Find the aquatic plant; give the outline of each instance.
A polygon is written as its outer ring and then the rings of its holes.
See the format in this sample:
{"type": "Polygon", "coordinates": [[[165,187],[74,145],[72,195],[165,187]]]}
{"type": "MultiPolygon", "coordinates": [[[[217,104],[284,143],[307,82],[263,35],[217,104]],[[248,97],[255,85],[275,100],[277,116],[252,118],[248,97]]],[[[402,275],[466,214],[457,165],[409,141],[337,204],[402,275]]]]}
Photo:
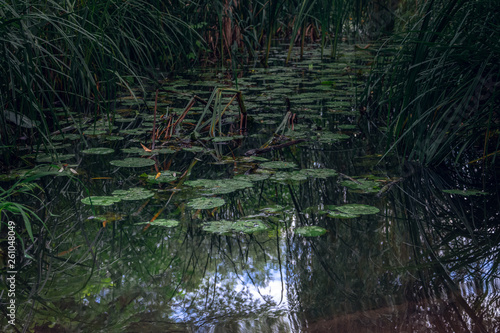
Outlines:
{"type": "Polygon", "coordinates": [[[387,151],[395,150],[410,160],[417,161],[423,165],[437,165],[446,161],[461,165],[474,162],[494,162],[500,145],[499,124],[498,74],[500,70],[498,41],[500,37],[498,4],[493,1],[453,1],[438,0],[427,2],[420,6],[408,29],[390,39],[387,44],[392,46],[393,59],[388,63],[388,51],[381,51],[365,91],[364,99],[371,119],[385,120],[387,127],[387,151]]]}
{"type": "Polygon", "coordinates": [[[63,128],[63,122],[69,119],[70,123],[77,124],[83,111],[95,114],[112,112],[108,98],[112,98],[121,90],[126,89],[133,96],[137,96],[130,84],[140,87],[145,94],[143,73],[164,64],[172,64],[180,58],[176,56],[190,48],[192,31],[179,19],[169,13],[161,2],[144,0],[120,1],[98,1],[62,2],[54,0],[40,2],[25,0],[11,1],[2,1],[0,33],[0,134],[4,147],[1,151],[3,164],[7,166],[14,162],[17,140],[21,138],[30,144],[51,141],[50,133],[63,128]],[[77,113],[72,113],[73,107],[78,107],[77,113]]]}

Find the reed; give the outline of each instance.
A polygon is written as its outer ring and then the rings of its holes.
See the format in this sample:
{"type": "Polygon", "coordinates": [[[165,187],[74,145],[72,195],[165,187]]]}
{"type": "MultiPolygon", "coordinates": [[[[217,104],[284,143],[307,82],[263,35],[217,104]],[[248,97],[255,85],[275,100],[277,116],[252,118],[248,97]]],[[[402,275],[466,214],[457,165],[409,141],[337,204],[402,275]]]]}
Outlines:
{"type": "Polygon", "coordinates": [[[435,1],[428,2],[421,7],[413,19],[414,24],[407,31],[392,38],[388,42],[396,47],[397,51],[392,61],[383,63],[382,57],[378,58],[381,65],[375,68],[367,86],[364,102],[373,101],[369,106],[369,112],[374,118],[384,119],[388,127],[387,143],[388,151],[395,150],[412,160],[427,166],[448,163],[462,165],[475,161],[494,163],[500,142],[498,134],[499,129],[498,84],[500,64],[495,55],[500,51],[497,41],[500,36],[498,6],[492,1],[435,1]]]}

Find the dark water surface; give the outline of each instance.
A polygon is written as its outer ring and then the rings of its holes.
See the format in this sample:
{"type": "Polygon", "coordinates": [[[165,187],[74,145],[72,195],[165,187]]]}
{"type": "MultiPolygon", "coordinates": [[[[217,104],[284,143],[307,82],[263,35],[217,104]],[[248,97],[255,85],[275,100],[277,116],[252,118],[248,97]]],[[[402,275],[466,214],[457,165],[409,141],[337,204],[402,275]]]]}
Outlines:
{"type": "MultiPolygon", "coordinates": [[[[153,124],[154,94],[141,103],[125,97],[120,100],[114,121],[84,127],[84,140],[63,138],[58,154],[72,154],[63,162],[78,173],[71,178],[51,175],[42,178],[44,208],[38,211],[51,230],[38,232],[35,244],[25,250],[34,259],[24,258],[18,272],[18,329],[39,332],[500,332],[499,225],[499,198],[496,176],[485,174],[474,163],[459,171],[430,170],[404,163],[393,155],[380,160],[386,146],[381,131],[357,111],[356,96],[364,89],[363,82],[373,55],[346,45],[338,62],[322,62],[317,49],[308,50],[305,60],[284,68],[284,54],[276,51],[270,69],[255,68],[237,79],[248,113],[248,131],[241,134],[237,102],[226,109],[229,125],[222,126],[222,136],[243,134],[225,142],[210,142],[208,132],[201,132],[201,141],[189,135],[156,142],[165,149],[149,159],[156,165],[135,168],[117,167],[109,162],[145,154],[141,143],[150,148],[153,124]],[[142,187],[154,196],[138,200],[123,200],[108,206],[89,206],[80,201],[90,196],[111,196],[114,191],[142,187]],[[225,225],[244,219],[260,229],[250,234],[236,231],[219,233],[221,225],[207,223],[224,221],[225,225]],[[253,156],[242,157],[247,150],[259,148],[274,137],[273,146],[300,139],[306,141],[253,156]],[[193,207],[194,198],[224,198],[223,206],[204,209],[193,207]],[[322,236],[302,236],[299,227],[317,226],[327,230],[322,236]],[[141,224],[156,218],[178,221],[174,227],[141,224]],[[93,147],[113,148],[113,154],[95,155],[82,152],[93,147]],[[93,136],[102,124],[113,126],[111,141],[106,134],[93,136]],[[154,181],[159,172],[167,174],[170,169],[172,180],[160,183],[154,181]],[[263,167],[267,161],[286,161],[284,168],[263,167]],[[204,187],[188,182],[200,179],[219,180],[204,187]],[[354,204],[366,205],[377,209],[357,213],[354,204]],[[336,170],[326,175],[301,170],[307,169],[336,170]],[[288,97],[293,126],[285,121],[288,97]],[[477,190],[482,193],[448,193],[452,189],[477,190]],[[237,179],[241,182],[225,185],[223,179],[237,179]]],[[[158,115],[175,112],[179,116],[194,94],[208,101],[215,86],[236,88],[234,79],[227,72],[209,71],[191,73],[165,81],[158,100],[158,115]]],[[[195,126],[204,106],[197,102],[184,120],[184,134],[195,126]]],[[[157,125],[167,127],[166,120],[157,118],[157,125]]],[[[5,332],[12,328],[2,321],[5,332]]]]}

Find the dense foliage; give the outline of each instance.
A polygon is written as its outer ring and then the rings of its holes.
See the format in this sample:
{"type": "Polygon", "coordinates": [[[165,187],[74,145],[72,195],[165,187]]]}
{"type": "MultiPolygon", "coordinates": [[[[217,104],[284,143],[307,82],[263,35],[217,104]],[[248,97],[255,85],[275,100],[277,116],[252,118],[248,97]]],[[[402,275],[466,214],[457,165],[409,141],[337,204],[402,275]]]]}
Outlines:
{"type": "Polygon", "coordinates": [[[417,14],[410,18],[404,31],[392,37],[383,48],[368,86],[366,97],[371,101],[369,114],[373,119],[385,120],[388,127],[388,148],[397,150],[401,154],[424,165],[437,165],[446,161],[461,165],[477,161],[493,163],[500,144],[499,131],[500,114],[498,93],[500,69],[498,41],[500,37],[500,14],[498,1],[481,0],[477,1],[429,1],[417,9],[417,14]],[[391,46],[393,53],[388,55],[391,46]]]}

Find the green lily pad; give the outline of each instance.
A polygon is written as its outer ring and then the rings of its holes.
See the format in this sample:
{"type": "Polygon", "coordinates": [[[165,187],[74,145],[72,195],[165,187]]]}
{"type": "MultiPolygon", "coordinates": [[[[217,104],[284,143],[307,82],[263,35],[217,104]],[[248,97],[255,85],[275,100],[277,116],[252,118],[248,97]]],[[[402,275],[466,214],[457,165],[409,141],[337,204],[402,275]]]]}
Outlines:
{"type": "Polygon", "coordinates": [[[114,153],[115,150],[112,148],[92,148],[84,150],[81,152],[85,154],[104,155],[114,153]]]}
{"type": "Polygon", "coordinates": [[[269,228],[263,221],[256,219],[249,219],[245,220],[229,221],[225,220],[210,222],[208,222],[203,225],[203,230],[209,232],[221,234],[232,233],[244,233],[249,234],[257,232],[262,231],[268,230],[269,228]]]}
{"type": "Polygon", "coordinates": [[[187,147],[182,149],[182,150],[195,153],[199,152],[203,152],[204,150],[204,148],[198,146],[195,146],[191,147],[187,147]]]}
{"type": "Polygon", "coordinates": [[[247,181],[240,179],[220,179],[216,180],[202,179],[197,179],[199,180],[186,181],[185,184],[186,185],[194,187],[204,187],[205,189],[204,194],[210,195],[219,194],[224,194],[231,193],[235,191],[247,188],[253,187],[253,182],[247,181]]]}
{"type": "Polygon", "coordinates": [[[123,160],[114,160],[110,162],[111,165],[119,167],[126,167],[130,168],[139,167],[144,167],[151,166],[155,164],[155,161],[150,159],[138,158],[127,158],[123,160]]]}
{"type": "Polygon", "coordinates": [[[186,185],[194,187],[203,187],[207,188],[217,186],[218,180],[208,179],[197,179],[195,180],[189,180],[184,182],[184,185],[186,185]]]}
{"type": "Polygon", "coordinates": [[[60,154],[56,155],[44,154],[39,154],[37,158],[36,157],[36,162],[43,163],[51,162],[64,161],[72,158],[75,157],[75,154],[60,154]]]}
{"type": "Polygon", "coordinates": [[[84,133],[84,135],[91,136],[96,136],[106,134],[108,133],[108,130],[100,129],[95,129],[91,128],[93,129],[87,129],[84,133]]]}
{"type": "Polygon", "coordinates": [[[56,141],[71,140],[77,140],[81,138],[82,137],[78,134],[60,134],[52,136],[52,140],[56,141]]]}
{"type": "Polygon", "coordinates": [[[464,190],[454,189],[450,189],[448,190],[442,190],[442,192],[452,194],[456,194],[464,196],[487,195],[490,193],[482,191],[478,190],[464,190]]]}
{"type": "Polygon", "coordinates": [[[244,174],[246,175],[241,175],[235,176],[235,178],[234,179],[253,182],[262,181],[267,179],[271,176],[268,174],[244,174]]]}
{"type": "Polygon", "coordinates": [[[164,227],[171,228],[178,226],[180,222],[176,220],[170,219],[157,219],[151,222],[146,222],[136,223],[139,225],[150,224],[156,226],[160,226],[164,227]]]}
{"type": "Polygon", "coordinates": [[[357,183],[353,181],[349,180],[343,181],[341,183],[342,186],[345,186],[353,190],[355,190],[359,192],[370,193],[375,193],[379,192],[380,188],[378,183],[374,181],[361,179],[357,179],[357,183]]]}
{"type": "Polygon", "coordinates": [[[235,138],[231,137],[214,137],[213,139],[212,137],[212,142],[216,143],[227,142],[231,141],[235,138]]]}
{"type": "Polygon", "coordinates": [[[322,169],[304,169],[300,170],[300,172],[307,176],[315,178],[324,178],[337,176],[338,174],[335,170],[331,169],[327,169],[326,168],[322,169]]]}
{"type": "Polygon", "coordinates": [[[176,180],[178,175],[180,175],[180,173],[173,171],[169,170],[167,170],[161,172],[160,176],[154,175],[140,175],[147,177],[147,181],[151,183],[169,183],[176,180]]]}
{"type": "Polygon", "coordinates": [[[341,212],[346,214],[357,215],[367,215],[376,214],[380,212],[380,210],[376,207],[368,205],[360,204],[346,204],[348,205],[336,206],[335,205],[335,210],[337,210],[341,212]]]}
{"type": "Polygon", "coordinates": [[[261,211],[270,214],[274,214],[284,212],[282,211],[286,208],[280,205],[273,205],[275,206],[266,207],[261,209],[261,211]]]}
{"type": "Polygon", "coordinates": [[[213,197],[209,197],[207,198],[200,198],[194,199],[188,202],[187,205],[192,208],[195,209],[210,209],[222,206],[225,204],[225,200],[223,198],[213,197]]]}
{"type": "Polygon", "coordinates": [[[359,217],[359,215],[351,214],[335,211],[331,212],[328,212],[328,214],[327,216],[334,218],[344,219],[355,218],[359,217]]]}
{"type": "Polygon", "coordinates": [[[301,171],[297,171],[287,172],[279,171],[272,175],[271,175],[270,179],[281,184],[294,184],[307,180],[307,176],[300,172],[301,171]]]}
{"type": "Polygon", "coordinates": [[[265,162],[260,164],[260,167],[266,169],[286,169],[298,167],[297,166],[294,162],[274,161],[270,161],[272,162],[265,162]]]}
{"type": "Polygon", "coordinates": [[[82,198],[81,202],[87,205],[102,206],[109,206],[122,200],[118,197],[112,196],[90,196],[92,197],[82,198]]]}
{"type": "Polygon", "coordinates": [[[110,136],[106,136],[105,139],[109,141],[119,141],[124,140],[124,137],[120,136],[114,136],[108,135],[110,136]]]}
{"type": "Polygon", "coordinates": [[[143,188],[135,187],[127,190],[116,190],[112,192],[112,195],[121,199],[122,200],[126,201],[143,200],[151,197],[155,194],[153,192],[145,189],[143,188]]]}
{"type": "Polygon", "coordinates": [[[319,142],[326,143],[331,143],[336,141],[348,139],[349,137],[348,135],[336,133],[326,132],[320,132],[322,133],[318,133],[317,139],[319,142]]]}
{"type": "Polygon", "coordinates": [[[321,227],[315,226],[304,226],[306,227],[301,227],[294,229],[294,233],[305,237],[315,237],[320,236],[326,233],[328,231],[327,230],[321,227]]]}

